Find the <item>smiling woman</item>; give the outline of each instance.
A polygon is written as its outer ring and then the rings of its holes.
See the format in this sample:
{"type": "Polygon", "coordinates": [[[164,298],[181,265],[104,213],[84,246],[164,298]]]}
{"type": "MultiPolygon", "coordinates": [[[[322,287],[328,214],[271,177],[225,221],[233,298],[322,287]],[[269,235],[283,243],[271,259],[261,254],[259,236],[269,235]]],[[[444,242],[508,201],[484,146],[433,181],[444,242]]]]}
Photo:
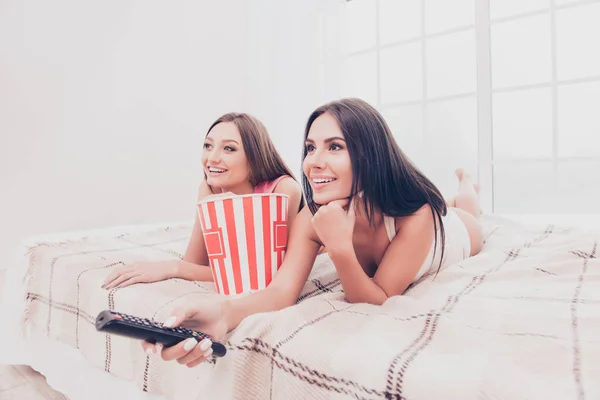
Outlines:
{"type": "Polygon", "coordinates": [[[315,204],[327,204],[334,200],[349,198],[352,192],[352,186],[353,174],[351,165],[350,154],[347,150],[346,140],[341,132],[338,133],[339,129],[336,119],[328,114],[315,120],[311,128],[313,134],[305,139],[305,157],[303,167],[304,173],[309,182],[305,189],[311,192],[315,204]],[[315,131],[325,135],[314,134],[315,131]]]}
{"type": "Polygon", "coordinates": [[[213,193],[225,192],[242,193],[251,193],[254,187],[248,178],[249,176],[249,170],[248,159],[241,143],[241,137],[237,126],[232,122],[223,122],[215,126],[206,137],[204,145],[204,150],[202,154],[202,164],[205,172],[206,182],[211,189],[213,193]]]}
{"type": "MultiPolygon", "coordinates": [[[[477,219],[480,213],[476,191],[468,173],[458,170],[459,194],[449,207],[434,184],[413,165],[400,149],[382,116],[370,105],[359,99],[342,99],[322,106],[312,113],[306,126],[303,165],[303,185],[308,206],[301,210],[291,231],[287,252],[282,264],[270,285],[264,289],[241,298],[222,297],[200,303],[191,302],[179,309],[167,320],[170,326],[201,327],[204,332],[219,340],[250,314],[278,310],[295,304],[307,280],[321,246],[325,247],[337,271],[347,300],[354,303],[383,304],[388,298],[403,294],[409,285],[425,274],[430,274],[478,253],[481,248],[481,229],[477,219]]],[[[179,344],[161,351],[162,358],[194,366],[207,358],[200,348],[191,349],[179,344]]],[[[207,161],[207,168],[218,167],[214,173],[228,168],[223,161],[212,164],[207,161]]],[[[157,352],[151,343],[142,343],[148,352],[157,352]]],[[[224,132],[221,140],[228,138],[224,132]]]]}
{"type": "MultiPolygon", "coordinates": [[[[271,140],[265,127],[259,120],[247,114],[239,113],[228,113],[217,119],[209,128],[205,138],[202,159],[205,180],[200,185],[198,201],[208,197],[228,193],[240,195],[252,193],[281,193],[288,196],[288,232],[293,225],[294,219],[303,205],[301,188],[280,156],[271,140]]],[[[174,278],[179,278],[198,281],[212,281],[213,277],[211,272],[203,234],[198,216],[195,211],[195,221],[190,239],[183,259],[154,262],[141,262],[116,268],[103,283],[102,287],[108,290],[117,287],[123,287],[142,282],[154,282],[174,278]]]]}

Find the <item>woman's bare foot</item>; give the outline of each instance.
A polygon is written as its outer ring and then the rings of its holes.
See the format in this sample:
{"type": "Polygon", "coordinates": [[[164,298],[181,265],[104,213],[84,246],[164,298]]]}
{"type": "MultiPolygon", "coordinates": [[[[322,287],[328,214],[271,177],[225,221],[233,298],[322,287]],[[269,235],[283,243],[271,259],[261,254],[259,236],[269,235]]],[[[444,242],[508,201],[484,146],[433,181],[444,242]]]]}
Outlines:
{"type": "Polygon", "coordinates": [[[459,182],[458,194],[449,204],[454,207],[462,209],[477,217],[482,214],[479,202],[479,195],[480,189],[479,185],[473,183],[471,175],[459,167],[455,172],[459,182]]]}

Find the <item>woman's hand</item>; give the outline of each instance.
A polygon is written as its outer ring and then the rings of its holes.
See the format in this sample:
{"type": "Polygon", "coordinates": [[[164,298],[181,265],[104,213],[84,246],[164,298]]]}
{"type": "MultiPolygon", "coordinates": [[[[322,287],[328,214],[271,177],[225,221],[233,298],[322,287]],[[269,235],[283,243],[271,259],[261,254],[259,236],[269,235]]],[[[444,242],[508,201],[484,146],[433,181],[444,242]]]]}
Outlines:
{"type": "Polygon", "coordinates": [[[355,219],[354,201],[349,204],[349,199],[333,201],[326,205],[320,207],[312,218],[312,224],[322,244],[329,251],[334,251],[340,249],[344,250],[352,247],[352,242],[355,219]],[[343,210],[346,205],[348,210],[343,210]]]}
{"type": "Polygon", "coordinates": [[[146,283],[166,280],[176,276],[179,260],[165,260],[167,261],[149,262],[138,262],[117,267],[107,278],[101,287],[108,290],[115,288],[122,288],[137,283],[146,283]]]}
{"type": "Polygon", "coordinates": [[[221,197],[229,197],[236,196],[236,194],[230,191],[226,192],[213,193],[208,195],[202,198],[200,201],[204,200],[213,199],[217,199],[221,197]]]}
{"type": "MultiPolygon", "coordinates": [[[[188,303],[174,310],[171,316],[162,324],[166,327],[174,327],[179,326],[205,333],[216,340],[220,340],[224,339],[228,331],[227,324],[227,300],[222,298],[188,303]]],[[[197,366],[211,357],[212,351],[211,346],[212,342],[209,338],[198,342],[193,338],[185,340],[174,346],[167,348],[163,348],[159,345],[154,345],[145,341],[141,344],[147,354],[155,354],[159,352],[163,360],[168,361],[175,360],[179,363],[192,367],[197,366]]]]}

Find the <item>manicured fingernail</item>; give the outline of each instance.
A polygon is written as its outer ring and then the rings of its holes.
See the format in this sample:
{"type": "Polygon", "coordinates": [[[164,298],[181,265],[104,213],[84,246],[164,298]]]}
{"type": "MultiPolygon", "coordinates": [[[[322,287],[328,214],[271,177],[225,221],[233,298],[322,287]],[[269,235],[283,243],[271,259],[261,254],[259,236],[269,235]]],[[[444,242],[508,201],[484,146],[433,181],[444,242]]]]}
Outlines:
{"type": "Polygon", "coordinates": [[[212,343],[210,339],[203,339],[200,344],[200,349],[203,351],[205,351],[211,347],[212,343]]]}
{"type": "Polygon", "coordinates": [[[163,325],[166,327],[172,327],[175,322],[176,318],[175,316],[172,316],[168,318],[163,325]]]}
{"type": "Polygon", "coordinates": [[[185,344],[184,345],[184,350],[189,351],[193,349],[197,343],[196,339],[192,338],[188,339],[187,339],[185,344]]]}
{"type": "Polygon", "coordinates": [[[146,347],[145,353],[149,356],[153,354],[154,354],[154,352],[153,347],[148,347],[147,349],[146,347]]]}
{"type": "Polygon", "coordinates": [[[163,348],[163,344],[159,343],[157,343],[154,348],[155,353],[159,353],[161,352],[163,348]]]}
{"type": "Polygon", "coordinates": [[[203,352],[203,357],[207,358],[211,356],[213,352],[212,348],[209,348],[204,354],[203,352]]]}

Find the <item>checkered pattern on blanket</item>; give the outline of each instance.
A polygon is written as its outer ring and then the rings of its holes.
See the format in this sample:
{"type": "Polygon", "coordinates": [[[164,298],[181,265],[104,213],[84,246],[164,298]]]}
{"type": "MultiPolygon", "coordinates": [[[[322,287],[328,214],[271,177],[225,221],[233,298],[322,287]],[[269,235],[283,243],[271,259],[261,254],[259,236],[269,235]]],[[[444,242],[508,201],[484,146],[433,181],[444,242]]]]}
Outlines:
{"type": "Polygon", "coordinates": [[[246,318],[227,338],[228,355],[191,369],[144,354],[138,341],[99,333],[94,328],[94,320],[100,310],[109,309],[164,321],[174,307],[190,299],[216,295],[214,285],[177,279],[107,291],[99,287],[113,267],[135,261],[181,258],[190,233],[190,226],[176,226],[139,233],[124,232],[116,237],[97,236],[64,243],[38,243],[30,248],[27,288],[27,311],[24,323],[30,335],[46,335],[78,349],[90,363],[121,378],[134,381],[144,391],[159,393],[170,399],[220,398],[241,399],[426,399],[446,398],[467,399],[589,399],[600,398],[600,289],[599,234],[555,227],[530,228],[485,216],[486,243],[481,254],[443,270],[436,276],[425,276],[401,296],[392,297],[382,306],[346,303],[334,268],[327,255],[319,256],[297,305],[276,312],[257,314],[246,318]]]}

